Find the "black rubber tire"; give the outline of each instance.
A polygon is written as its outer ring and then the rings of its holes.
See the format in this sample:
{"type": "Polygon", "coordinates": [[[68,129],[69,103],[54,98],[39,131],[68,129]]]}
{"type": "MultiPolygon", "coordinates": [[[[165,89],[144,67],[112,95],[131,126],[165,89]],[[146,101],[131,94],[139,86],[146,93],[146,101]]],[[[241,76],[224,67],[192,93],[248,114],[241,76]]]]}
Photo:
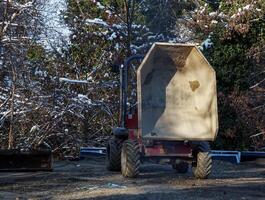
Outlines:
{"type": "Polygon", "coordinates": [[[197,153],[200,152],[208,152],[210,151],[210,147],[209,143],[205,141],[200,141],[202,142],[193,142],[192,145],[193,150],[193,154],[195,157],[197,153]]]}
{"type": "Polygon", "coordinates": [[[138,142],[133,140],[126,140],[123,144],[122,148],[121,159],[121,170],[123,177],[130,178],[134,178],[138,176],[139,174],[139,169],[141,161],[140,160],[140,148],[138,142]]]}
{"type": "Polygon", "coordinates": [[[208,142],[200,142],[198,146],[198,152],[209,152],[210,150],[210,146],[208,142]]]}
{"type": "Polygon", "coordinates": [[[109,139],[106,150],[106,166],[109,171],[120,171],[121,169],[121,153],[123,140],[117,138],[113,136],[109,139]]]}
{"type": "Polygon", "coordinates": [[[174,164],[172,165],[173,169],[174,169],[179,173],[187,173],[189,168],[189,163],[184,161],[179,162],[181,163],[174,164]]]}
{"type": "Polygon", "coordinates": [[[208,177],[211,172],[212,164],[212,160],[210,154],[207,152],[199,152],[197,155],[197,161],[195,165],[193,167],[193,173],[195,177],[195,178],[200,179],[204,179],[208,178],[208,177]]]}
{"type": "Polygon", "coordinates": [[[194,156],[196,156],[196,162],[193,163],[192,170],[195,177],[195,178],[200,179],[204,179],[208,178],[209,174],[211,173],[212,165],[212,159],[209,152],[210,151],[210,147],[208,143],[209,142],[201,142],[196,148],[194,156]]]}

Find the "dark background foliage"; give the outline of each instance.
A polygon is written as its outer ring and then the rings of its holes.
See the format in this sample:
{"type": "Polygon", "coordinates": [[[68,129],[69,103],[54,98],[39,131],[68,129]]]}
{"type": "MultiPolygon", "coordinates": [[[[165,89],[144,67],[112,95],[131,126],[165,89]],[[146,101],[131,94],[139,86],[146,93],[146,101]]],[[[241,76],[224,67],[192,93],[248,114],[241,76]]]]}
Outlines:
{"type": "MultiPolygon", "coordinates": [[[[0,2],[0,21],[11,22],[0,24],[0,139],[1,149],[10,147],[10,134],[14,136],[13,148],[27,149],[34,148],[44,142],[52,148],[55,155],[62,157],[66,155],[77,155],[80,146],[104,146],[107,139],[111,133],[111,128],[118,124],[119,90],[119,77],[118,70],[127,56],[135,54],[145,54],[153,43],[159,41],[183,43],[187,42],[198,43],[202,51],[216,71],[218,87],[219,129],[218,139],[213,144],[213,148],[230,149],[256,149],[265,144],[252,142],[251,136],[265,131],[264,107],[265,97],[265,21],[265,4],[263,0],[252,1],[248,0],[222,1],[203,1],[191,0],[185,1],[171,0],[132,1],[118,0],[66,0],[66,7],[60,14],[61,20],[70,30],[69,40],[57,48],[52,41],[63,40],[63,37],[51,38],[51,45],[49,49],[40,42],[42,32],[45,28],[42,7],[46,1],[37,1],[33,4],[29,0],[25,1],[0,2]],[[17,13],[13,20],[13,13],[17,13]]],[[[130,101],[132,104],[136,96],[135,79],[131,79],[130,101]]],[[[138,63],[134,63],[133,67],[137,69],[138,63]]]]}

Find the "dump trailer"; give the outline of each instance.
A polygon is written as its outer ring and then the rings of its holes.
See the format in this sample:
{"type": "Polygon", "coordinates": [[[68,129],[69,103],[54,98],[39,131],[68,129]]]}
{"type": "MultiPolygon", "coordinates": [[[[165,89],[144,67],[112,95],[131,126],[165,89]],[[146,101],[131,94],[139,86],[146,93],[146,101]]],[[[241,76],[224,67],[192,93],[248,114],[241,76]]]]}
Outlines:
{"type": "Polygon", "coordinates": [[[191,165],[194,176],[201,179],[207,178],[211,171],[212,161],[209,151],[210,151],[209,141],[213,141],[216,137],[218,129],[217,94],[216,87],[216,76],[214,70],[200,51],[195,45],[187,44],[155,43],[146,55],[136,55],[127,59],[120,71],[120,114],[119,127],[113,128],[113,134],[110,138],[107,145],[106,159],[107,169],[114,171],[120,171],[124,177],[137,177],[139,173],[139,167],[142,162],[146,160],[164,160],[180,173],[186,173],[191,165]],[[132,107],[128,107],[128,72],[131,62],[139,59],[141,63],[137,70],[137,103],[132,107]]]}

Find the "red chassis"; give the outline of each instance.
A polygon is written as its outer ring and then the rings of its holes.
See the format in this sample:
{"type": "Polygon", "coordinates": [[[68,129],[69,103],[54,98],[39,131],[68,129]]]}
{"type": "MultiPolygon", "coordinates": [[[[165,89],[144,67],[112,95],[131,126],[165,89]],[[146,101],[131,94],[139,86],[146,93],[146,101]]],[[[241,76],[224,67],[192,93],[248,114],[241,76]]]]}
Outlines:
{"type": "Polygon", "coordinates": [[[138,123],[138,117],[137,113],[133,114],[128,114],[126,118],[125,125],[129,132],[128,137],[128,139],[135,140],[137,140],[140,146],[141,155],[144,157],[163,158],[163,157],[170,158],[175,158],[173,159],[179,158],[188,160],[193,158],[192,153],[192,147],[188,142],[178,141],[163,141],[159,140],[151,141],[143,141],[141,135],[139,134],[138,123]]]}

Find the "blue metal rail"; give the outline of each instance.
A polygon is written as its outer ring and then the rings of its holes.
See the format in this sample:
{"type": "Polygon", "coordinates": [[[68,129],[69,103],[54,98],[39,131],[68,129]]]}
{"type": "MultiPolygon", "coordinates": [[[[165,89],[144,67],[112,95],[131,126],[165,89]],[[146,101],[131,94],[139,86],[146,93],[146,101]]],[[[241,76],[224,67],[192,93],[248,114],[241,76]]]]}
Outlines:
{"type": "Polygon", "coordinates": [[[217,150],[213,150],[211,151],[210,152],[211,156],[213,160],[220,160],[230,162],[234,164],[239,164],[241,160],[241,152],[239,151],[231,151],[217,150]]]}
{"type": "MultiPolygon", "coordinates": [[[[235,151],[217,150],[212,150],[211,149],[210,154],[214,161],[215,160],[220,160],[230,162],[234,164],[238,164],[241,162],[254,160],[260,158],[265,158],[265,152],[245,151],[239,152],[241,151],[235,151]]],[[[104,147],[81,147],[80,150],[80,158],[82,158],[94,156],[105,156],[106,154],[106,148],[104,147]]]]}
{"type": "Polygon", "coordinates": [[[82,158],[92,156],[105,156],[106,152],[106,148],[104,147],[81,147],[80,150],[80,158],[82,158]]]}

